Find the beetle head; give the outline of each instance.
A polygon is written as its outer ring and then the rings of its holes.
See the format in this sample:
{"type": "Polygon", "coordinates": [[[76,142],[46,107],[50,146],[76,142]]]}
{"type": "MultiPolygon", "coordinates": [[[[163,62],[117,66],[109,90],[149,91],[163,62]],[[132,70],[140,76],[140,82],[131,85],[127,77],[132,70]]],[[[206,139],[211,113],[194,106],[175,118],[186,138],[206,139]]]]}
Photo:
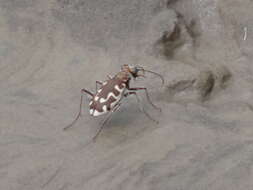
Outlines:
{"type": "Polygon", "coordinates": [[[121,68],[122,71],[125,71],[129,73],[134,78],[141,77],[145,77],[144,69],[141,67],[137,66],[133,66],[125,64],[125,66],[124,64],[121,68]]]}
{"type": "Polygon", "coordinates": [[[121,67],[122,71],[125,71],[131,74],[131,75],[134,79],[138,77],[145,77],[145,73],[148,72],[156,75],[160,77],[162,81],[162,84],[164,84],[164,78],[159,74],[149,70],[144,69],[143,67],[137,66],[131,66],[126,64],[121,67]]]}

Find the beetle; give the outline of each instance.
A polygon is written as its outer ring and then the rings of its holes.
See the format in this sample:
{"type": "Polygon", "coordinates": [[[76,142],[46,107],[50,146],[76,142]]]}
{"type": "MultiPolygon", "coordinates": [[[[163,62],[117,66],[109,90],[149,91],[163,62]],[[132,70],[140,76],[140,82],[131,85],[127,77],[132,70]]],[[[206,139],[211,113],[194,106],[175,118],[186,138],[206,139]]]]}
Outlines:
{"type": "Polygon", "coordinates": [[[112,77],[108,75],[108,80],[104,81],[106,82],[96,81],[96,91],[95,94],[86,89],[81,89],[81,97],[79,111],[74,121],[63,129],[66,130],[75,124],[81,115],[82,110],[83,94],[85,93],[91,97],[89,105],[89,111],[90,115],[95,117],[109,113],[107,117],[103,121],[97,133],[93,138],[94,141],[102,130],[102,129],[106,122],[110,119],[112,114],[120,107],[122,99],[131,95],[135,95],[136,98],[139,105],[140,110],[151,120],[157,123],[159,123],[154,119],[145,111],[140,103],[140,100],[136,92],[142,90],[145,92],[147,99],[151,106],[160,111],[162,109],[154,105],[149,96],[147,88],[141,87],[131,88],[129,85],[132,78],[135,79],[139,77],[145,77],[145,72],[151,73],[159,77],[164,85],[164,80],[163,76],[153,71],[147,70],[142,67],[138,66],[133,66],[125,64],[121,66],[121,70],[116,75],[112,77]],[[97,86],[100,85],[98,90],[97,86]]]}

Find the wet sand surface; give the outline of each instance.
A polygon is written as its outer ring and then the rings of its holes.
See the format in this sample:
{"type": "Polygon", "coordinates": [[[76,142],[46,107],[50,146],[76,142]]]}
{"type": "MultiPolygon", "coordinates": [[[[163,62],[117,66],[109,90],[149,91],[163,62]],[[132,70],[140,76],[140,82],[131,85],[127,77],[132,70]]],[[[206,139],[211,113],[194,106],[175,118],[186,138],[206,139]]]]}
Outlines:
{"type": "Polygon", "coordinates": [[[253,68],[252,63],[253,53],[253,0],[134,0],[130,1],[122,0],[0,0],[0,180],[0,190],[129,190],[207,190],[253,190],[253,68]],[[95,80],[106,80],[108,75],[115,75],[123,64],[138,65],[162,74],[166,81],[162,87],[159,78],[147,73],[146,78],[130,82],[132,87],[147,86],[153,103],[163,108],[161,113],[148,104],[144,93],[139,93],[145,110],[159,121],[159,125],[152,122],[140,112],[134,96],[125,99],[121,107],[113,116],[95,142],[91,142],[104,116],[94,118],[88,115],[88,100],[85,99],[82,116],[70,130],[63,131],[64,127],[71,123],[78,111],[80,99],[80,89],[85,88],[95,92],[95,80]]]}

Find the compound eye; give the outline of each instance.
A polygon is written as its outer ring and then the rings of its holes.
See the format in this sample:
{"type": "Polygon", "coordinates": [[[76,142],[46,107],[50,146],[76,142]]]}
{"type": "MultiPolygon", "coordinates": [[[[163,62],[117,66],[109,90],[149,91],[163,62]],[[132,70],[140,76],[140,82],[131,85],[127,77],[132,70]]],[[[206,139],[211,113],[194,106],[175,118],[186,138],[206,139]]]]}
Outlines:
{"type": "Polygon", "coordinates": [[[132,73],[132,74],[134,78],[138,77],[138,69],[136,68],[135,67],[132,73]]]}

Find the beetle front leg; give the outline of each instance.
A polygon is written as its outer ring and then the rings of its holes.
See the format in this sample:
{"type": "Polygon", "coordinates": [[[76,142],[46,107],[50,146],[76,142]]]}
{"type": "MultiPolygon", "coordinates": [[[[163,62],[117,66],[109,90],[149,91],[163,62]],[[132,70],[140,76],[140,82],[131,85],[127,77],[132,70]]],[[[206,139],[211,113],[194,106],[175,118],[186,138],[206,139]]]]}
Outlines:
{"type": "Polygon", "coordinates": [[[143,87],[139,87],[135,88],[128,88],[128,90],[136,91],[143,90],[144,90],[148,101],[153,107],[161,112],[161,108],[160,108],[152,103],[151,98],[150,100],[149,94],[147,90],[147,88],[143,87]]]}

